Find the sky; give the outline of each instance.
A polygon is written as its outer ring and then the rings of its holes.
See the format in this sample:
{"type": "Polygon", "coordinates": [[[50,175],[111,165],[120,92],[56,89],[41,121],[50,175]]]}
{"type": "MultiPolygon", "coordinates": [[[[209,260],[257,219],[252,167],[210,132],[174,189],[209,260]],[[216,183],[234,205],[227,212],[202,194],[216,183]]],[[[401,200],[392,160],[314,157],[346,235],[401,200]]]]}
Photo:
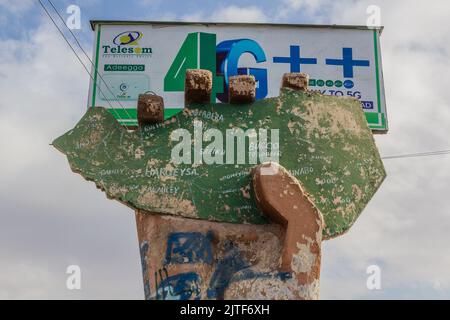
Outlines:
{"type": "MultiPolygon", "coordinates": [[[[0,97],[0,203],[0,299],[144,299],[139,254],[133,211],[115,201],[110,201],[90,183],[70,171],[66,158],[49,145],[54,139],[74,126],[84,113],[88,94],[89,77],[35,0],[0,0],[0,97]],[[66,268],[70,265],[80,265],[82,272],[82,290],[68,290],[66,286],[66,268]]],[[[450,2],[445,0],[422,1],[418,0],[388,0],[382,1],[328,0],[236,1],[199,0],[172,1],[154,0],[119,1],[89,0],[72,1],[53,0],[56,6],[64,15],[68,5],[75,4],[81,8],[82,26],[75,32],[88,52],[92,52],[93,34],[88,23],[92,19],[148,20],[221,21],[365,25],[368,17],[366,10],[372,4],[381,8],[381,23],[385,28],[381,38],[383,67],[390,132],[375,137],[381,156],[450,149],[450,22],[450,2]]],[[[348,234],[323,243],[321,290],[321,299],[450,299],[450,196],[450,156],[442,156],[384,160],[388,177],[348,234]],[[381,290],[368,290],[366,268],[371,265],[379,265],[381,272],[381,290]]]]}

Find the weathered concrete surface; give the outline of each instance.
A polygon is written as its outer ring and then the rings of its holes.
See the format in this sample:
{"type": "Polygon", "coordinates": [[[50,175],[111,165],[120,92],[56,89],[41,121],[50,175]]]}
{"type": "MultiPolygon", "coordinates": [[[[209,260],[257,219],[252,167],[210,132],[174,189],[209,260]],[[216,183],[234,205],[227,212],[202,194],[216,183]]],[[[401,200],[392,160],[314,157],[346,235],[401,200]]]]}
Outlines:
{"type": "Polygon", "coordinates": [[[194,103],[206,103],[210,102],[210,100],[212,89],[212,75],[211,71],[202,69],[186,69],[185,86],[185,104],[194,103]]]}
{"type": "Polygon", "coordinates": [[[137,117],[139,126],[147,125],[151,125],[157,123],[161,123],[164,119],[164,103],[163,98],[159,96],[154,94],[147,93],[145,94],[140,94],[138,98],[137,109],[137,117]]]}
{"type": "Polygon", "coordinates": [[[255,167],[253,174],[253,188],[256,195],[256,200],[263,212],[277,223],[266,225],[250,225],[221,223],[149,214],[137,211],[136,218],[146,299],[315,299],[319,298],[319,290],[322,232],[323,222],[321,213],[313,206],[299,182],[283,168],[273,162],[255,167]]]}
{"type": "Polygon", "coordinates": [[[228,291],[230,284],[241,279],[255,279],[262,276],[277,277],[277,267],[282,246],[283,227],[273,224],[259,226],[211,222],[168,216],[154,215],[137,211],[136,216],[139,244],[140,244],[146,299],[209,299],[244,298],[239,289],[228,291]]]}
{"type": "Polygon", "coordinates": [[[256,93],[256,81],[254,76],[250,75],[240,75],[234,76],[229,77],[229,100],[230,104],[240,104],[251,103],[255,101],[256,93]]]}
{"type": "Polygon", "coordinates": [[[322,232],[324,224],[322,215],[314,205],[297,179],[290,174],[287,170],[276,163],[266,163],[255,168],[252,173],[253,181],[253,188],[256,202],[264,214],[269,216],[271,220],[284,226],[286,230],[281,258],[281,271],[294,271],[300,286],[312,285],[320,278],[320,267],[322,232]]]}
{"type": "Polygon", "coordinates": [[[143,127],[140,131],[128,132],[104,108],[90,108],[74,129],[54,141],[53,145],[67,156],[72,170],[92,181],[110,197],[134,208],[147,211],[216,221],[259,224],[269,222],[257,207],[252,194],[248,193],[251,182],[250,171],[255,165],[247,160],[245,164],[200,165],[172,163],[171,151],[179,142],[170,140],[171,132],[182,127],[192,134],[194,130],[194,120],[203,122],[204,128],[215,128],[224,133],[229,128],[253,129],[274,128],[279,129],[279,163],[301,182],[311,199],[323,214],[325,220],[324,237],[331,238],[343,233],[349,229],[383,181],[385,173],[379,154],[359,103],[355,99],[324,96],[317,93],[302,92],[286,89],[276,98],[260,100],[237,107],[229,104],[193,104],[177,115],[161,124],[143,127]]]}
{"type": "Polygon", "coordinates": [[[281,256],[284,240],[284,228],[279,224],[257,225],[250,225],[210,222],[176,217],[150,214],[137,211],[136,217],[146,299],[273,299],[317,299],[319,294],[319,278],[302,285],[305,272],[320,262],[320,257],[307,246],[299,245],[297,253],[291,257],[294,270],[281,271],[281,256]]]}

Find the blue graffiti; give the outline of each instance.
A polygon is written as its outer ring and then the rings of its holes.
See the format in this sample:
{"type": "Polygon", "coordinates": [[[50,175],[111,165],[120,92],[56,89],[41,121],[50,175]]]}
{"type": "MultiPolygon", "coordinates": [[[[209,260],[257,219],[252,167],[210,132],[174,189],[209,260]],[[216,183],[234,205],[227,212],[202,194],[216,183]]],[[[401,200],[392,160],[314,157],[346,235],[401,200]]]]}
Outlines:
{"type": "Polygon", "coordinates": [[[211,279],[207,293],[208,298],[213,299],[224,299],[225,290],[228,288],[231,283],[236,282],[253,279],[261,279],[276,278],[285,281],[293,277],[291,272],[255,272],[246,261],[243,252],[236,247],[233,242],[230,241],[225,244],[225,248],[228,252],[224,258],[218,262],[215,270],[211,279]]]}
{"type": "Polygon", "coordinates": [[[213,235],[211,231],[204,235],[198,232],[179,232],[170,234],[168,240],[165,260],[165,264],[186,264],[203,263],[212,264],[212,253],[211,242],[213,235]]]}
{"type": "Polygon", "coordinates": [[[234,274],[241,270],[249,267],[242,254],[234,244],[229,240],[225,245],[225,250],[229,252],[218,262],[216,268],[210,281],[209,287],[207,293],[208,298],[223,299],[226,288],[228,287],[232,278],[234,274]]]}
{"type": "MultiPolygon", "coordinates": [[[[284,281],[293,277],[290,272],[264,272],[254,271],[246,260],[244,252],[240,250],[231,240],[226,240],[224,246],[225,256],[215,262],[213,272],[206,291],[207,297],[211,299],[224,299],[225,293],[231,283],[252,279],[262,279],[275,278],[284,281]]],[[[167,248],[164,266],[171,264],[187,264],[204,263],[213,264],[212,242],[214,234],[210,231],[205,234],[197,232],[180,232],[170,234],[167,243],[167,248]]],[[[152,299],[163,300],[196,300],[200,299],[202,295],[201,284],[201,277],[195,272],[186,272],[169,276],[166,267],[155,272],[155,292],[152,299]]],[[[146,291],[146,298],[150,296],[150,288],[148,279],[144,275],[144,280],[146,291]]],[[[141,257],[145,257],[148,248],[148,244],[144,243],[141,248],[141,257]]],[[[148,269],[145,260],[142,260],[142,265],[145,275],[148,269]]]]}
{"type": "Polygon", "coordinates": [[[176,275],[170,276],[167,275],[167,270],[163,269],[164,275],[162,273],[159,269],[159,276],[161,280],[159,286],[157,280],[158,276],[155,272],[155,283],[156,288],[155,299],[160,300],[199,300],[201,296],[200,284],[201,282],[199,275],[194,272],[181,273],[176,275]]]}
{"type": "Polygon", "coordinates": [[[148,275],[147,254],[149,250],[149,245],[147,241],[144,241],[141,246],[140,249],[141,265],[143,274],[143,278],[144,288],[145,299],[149,301],[151,293],[150,290],[150,280],[148,275]]]}

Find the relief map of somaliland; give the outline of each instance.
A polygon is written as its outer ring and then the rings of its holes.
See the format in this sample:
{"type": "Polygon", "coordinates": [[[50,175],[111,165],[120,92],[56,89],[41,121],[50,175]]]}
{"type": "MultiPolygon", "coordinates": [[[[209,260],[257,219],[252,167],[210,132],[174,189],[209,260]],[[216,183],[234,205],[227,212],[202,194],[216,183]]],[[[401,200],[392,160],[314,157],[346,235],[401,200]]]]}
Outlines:
{"type": "MultiPolygon", "coordinates": [[[[269,222],[257,207],[252,197],[250,170],[256,165],[248,161],[250,153],[246,155],[246,162],[242,164],[227,164],[223,153],[223,164],[175,164],[172,160],[172,150],[181,142],[170,138],[175,130],[182,128],[194,135],[194,123],[201,123],[203,131],[213,128],[223,133],[223,148],[227,149],[226,129],[240,128],[245,131],[250,127],[260,133],[259,129],[267,129],[267,142],[271,137],[271,129],[279,129],[279,163],[299,180],[325,219],[324,238],[332,238],[346,232],[355,221],[383,181],[386,174],[372,135],[360,105],[356,100],[295,91],[283,89],[278,97],[259,100],[251,104],[240,105],[218,104],[192,104],[163,123],[144,127],[136,131],[130,131],[121,126],[105,108],[90,108],[74,128],[54,141],[53,145],[67,156],[72,170],[93,182],[110,197],[136,209],[205,220],[238,223],[264,224],[269,222]]],[[[214,142],[203,141],[202,149],[214,142]]],[[[235,157],[241,157],[234,144],[235,157]]]]}

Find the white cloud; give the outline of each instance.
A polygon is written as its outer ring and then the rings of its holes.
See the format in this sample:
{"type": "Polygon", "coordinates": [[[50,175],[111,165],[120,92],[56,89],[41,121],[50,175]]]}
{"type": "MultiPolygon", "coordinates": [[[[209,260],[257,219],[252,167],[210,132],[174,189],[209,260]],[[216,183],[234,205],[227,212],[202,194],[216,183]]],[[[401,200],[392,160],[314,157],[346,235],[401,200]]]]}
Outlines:
{"type": "Polygon", "coordinates": [[[274,20],[279,21],[291,17],[295,16],[300,15],[308,16],[317,20],[319,15],[323,14],[325,6],[329,0],[283,0],[281,5],[279,5],[276,15],[274,16],[274,20]]]}
{"type": "Polygon", "coordinates": [[[314,11],[318,9],[324,2],[323,0],[285,0],[284,2],[290,9],[297,10],[303,10],[314,11]]]}
{"type": "Polygon", "coordinates": [[[39,299],[40,297],[44,297],[51,291],[51,287],[55,285],[53,282],[55,277],[48,270],[42,269],[38,266],[35,266],[22,263],[14,264],[9,261],[4,267],[0,276],[0,282],[2,285],[0,288],[0,299],[4,300],[7,299],[39,299]],[[22,288],[27,288],[27,290],[23,290],[22,288]]]}
{"type": "Polygon", "coordinates": [[[139,5],[145,6],[152,5],[153,5],[160,2],[160,0],[139,0],[139,5]]]}
{"type": "Polygon", "coordinates": [[[0,7],[2,7],[13,13],[14,13],[18,14],[23,13],[28,10],[33,6],[34,2],[33,0],[19,0],[21,1],[13,0],[0,0],[0,7]]]}
{"type": "Polygon", "coordinates": [[[213,13],[211,17],[211,21],[228,22],[264,22],[268,20],[268,19],[264,12],[259,7],[253,6],[245,7],[229,6],[224,8],[220,9],[213,13]]]}
{"type": "Polygon", "coordinates": [[[2,152],[0,159],[0,207],[0,246],[0,298],[112,298],[127,297],[142,298],[142,285],[133,211],[116,202],[108,201],[104,195],[96,190],[94,185],[71,173],[66,158],[49,145],[53,139],[65,132],[78,121],[85,111],[89,77],[53,26],[47,22],[42,22],[37,30],[28,30],[26,40],[6,40],[1,44],[10,50],[0,50],[0,91],[4,99],[0,100],[0,144],[2,152]],[[66,268],[69,264],[79,264],[83,271],[84,289],[79,292],[68,291],[65,286],[66,268]]]}
{"type": "Polygon", "coordinates": [[[203,11],[197,11],[193,13],[185,14],[180,17],[182,21],[191,21],[198,22],[196,21],[213,22],[241,22],[245,23],[256,22],[267,22],[269,19],[263,11],[262,9],[256,6],[240,7],[232,5],[231,6],[221,7],[218,8],[212,12],[206,13],[203,11]]]}
{"type": "Polygon", "coordinates": [[[2,14],[0,14],[0,26],[6,26],[8,21],[8,19],[6,15],[2,14]]]}
{"type": "Polygon", "coordinates": [[[23,0],[19,1],[13,0],[0,0],[0,26],[11,27],[11,25],[16,25],[18,20],[22,18],[25,13],[31,9],[34,4],[33,0],[23,0]]]}

